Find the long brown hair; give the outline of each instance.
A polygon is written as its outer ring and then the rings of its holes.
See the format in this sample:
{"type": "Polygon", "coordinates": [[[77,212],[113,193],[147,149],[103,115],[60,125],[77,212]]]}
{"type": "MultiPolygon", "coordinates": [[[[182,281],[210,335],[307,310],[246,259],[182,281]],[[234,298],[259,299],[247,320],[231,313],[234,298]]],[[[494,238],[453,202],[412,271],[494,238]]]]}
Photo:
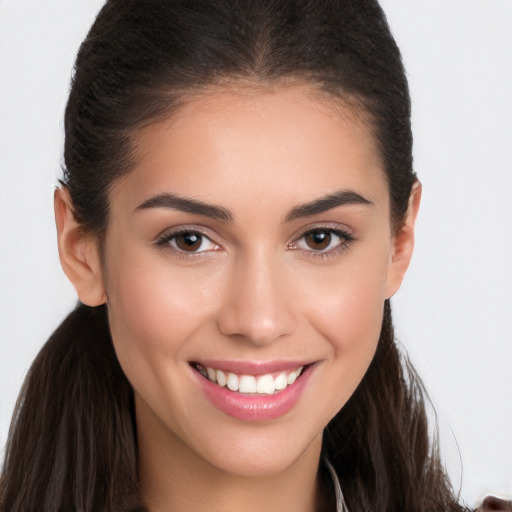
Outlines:
{"type": "MultiPolygon", "coordinates": [[[[292,80],[311,85],[330,97],[358,110],[373,133],[389,186],[392,226],[399,230],[415,178],[412,166],[412,142],[408,86],[400,55],[379,4],[373,0],[109,0],[103,8],[78,53],[65,118],[64,185],[71,195],[75,216],[84,229],[101,237],[108,225],[108,195],[113,184],[133,167],[133,136],[140,127],[170,113],[191,95],[212,87],[227,87],[240,81],[262,86],[276,85],[292,80]]],[[[132,390],[117,361],[109,331],[106,306],[92,308],[79,304],[50,338],[31,367],[19,398],[10,430],[0,487],[0,508],[5,511],[134,510],[143,508],[137,477],[136,442],[132,390]]],[[[400,356],[394,340],[390,303],[386,300],[381,334],[375,357],[354,395],[324,430],[323,452],[334,464],[350,511],[460,511],[433,441],[429,438],[422,385],[410,366],[400,356]]]]}

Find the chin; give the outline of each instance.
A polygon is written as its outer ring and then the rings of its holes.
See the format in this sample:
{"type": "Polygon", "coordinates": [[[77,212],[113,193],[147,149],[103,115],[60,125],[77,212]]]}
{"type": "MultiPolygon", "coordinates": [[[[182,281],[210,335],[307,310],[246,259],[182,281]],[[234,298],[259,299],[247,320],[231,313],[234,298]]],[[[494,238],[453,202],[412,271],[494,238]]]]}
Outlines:
{"type": "Polygon", "coordinates": [[[260,432],[241,433],[228,439],[224,439],[220,446],[216,443],[208,447],[201,456],[216,468],[225,473],[242,477],[263,477],[276,475],[289,469],[300,462],[304,457],[319,457],[322,440],[322,433],[317,434],[312,440],[306,439],[303,431],[301,436],[293,436],[289,430],[268,428],[270,425],[260,425],[260,432]]]}

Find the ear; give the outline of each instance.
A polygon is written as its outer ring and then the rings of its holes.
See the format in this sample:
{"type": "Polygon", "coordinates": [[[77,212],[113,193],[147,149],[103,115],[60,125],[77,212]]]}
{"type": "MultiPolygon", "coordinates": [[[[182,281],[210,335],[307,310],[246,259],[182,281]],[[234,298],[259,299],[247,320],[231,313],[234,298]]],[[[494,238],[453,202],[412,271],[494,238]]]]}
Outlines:
{"type": "Polygon", "coordinates": [[[66,187],[56,189],[54,196],[54,204],[60,262],[65,273],[75,288],[81,302],[90,306],[97,306],[106,302],[106,294],[103,286],[101,261],[97,239],[93,235],[85,233],[82,227],[75,219],[69,192],[66,187]]]}
{"type": "Polygon", "coordinates": [[[392,244],[392,252],[386,280],[387,298],[392,297],[399,289],[412,257],[414,246],[414,234],[415,224],[421,200],[422,187],[420,182],[417,179],[413,185],[409,199],[408,209],[402,226],[393,237],[392,244]]]}

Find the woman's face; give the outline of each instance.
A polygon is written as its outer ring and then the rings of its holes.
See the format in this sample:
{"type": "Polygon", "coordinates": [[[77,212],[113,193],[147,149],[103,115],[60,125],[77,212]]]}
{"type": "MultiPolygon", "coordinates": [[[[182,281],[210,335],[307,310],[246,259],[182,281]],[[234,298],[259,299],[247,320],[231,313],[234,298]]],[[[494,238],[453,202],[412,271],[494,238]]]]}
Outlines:
{"type": "Polygon", "coordinates": [[[400,280],[393,268],[394,239],[391,232],[388,189],[371,136],[351,110],[317,99],[304,87],[267,92],[217,92],[194,99],[172,117],[144,128],[137,137],[136,168],[112,188],[110,218],[106,236],[104,282],[113,341],[122,367],[134,388],[139,441],[148,449],[180,451],[232,474],[255,475],[280,471],[310,451],[319,452],[323,427],[345,404],[361,380],[375,352],[381,326],[384,300],[395,292],[400,280]],[[221,386],[224,377],[231,389],[221,386]]]}

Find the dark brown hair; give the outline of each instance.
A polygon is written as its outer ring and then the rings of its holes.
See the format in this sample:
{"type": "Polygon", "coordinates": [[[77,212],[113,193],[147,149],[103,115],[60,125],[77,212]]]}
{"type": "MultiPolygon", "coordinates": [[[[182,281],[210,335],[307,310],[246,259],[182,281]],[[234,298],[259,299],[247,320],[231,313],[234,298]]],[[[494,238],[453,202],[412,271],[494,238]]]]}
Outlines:
{"type": "MultiPolygon", "coordinates": [[[[305,84],[360,111],[375,138],[391,197],[391,223],[399,230],[415,178],[412,166],[412,142],[408,86],[400,54],[378,2],[369,0],[109,0],[103,8],[78,52],[65,119],[64,185],[70,192],[76,217],[88,231],[101,235],[108,226],[108,194],[115,182],[132,169],[134,135],[140,127],[174,111],[193,94],[212,88],[247,82],[257,87],[277,86],[293,81],[305,84]]],[[[118,364],[110,336],[105,306],[90,308],[79,304],[50,338],[31,367],[20,396],[10,430],[0,488],[0,507],[4,511],[133,510],[143,507],[137,478],[136,437],[131,387],[118,364]]],[[[438,456],[436,443],[429,439],[422,384],[398,352],[393,333],[390,305],[386,300],[381,335],[373,362],[354,395],[325,429],[323,450],[335,467],[350,511],[429,512],[460,510],[438,456]]]]}

